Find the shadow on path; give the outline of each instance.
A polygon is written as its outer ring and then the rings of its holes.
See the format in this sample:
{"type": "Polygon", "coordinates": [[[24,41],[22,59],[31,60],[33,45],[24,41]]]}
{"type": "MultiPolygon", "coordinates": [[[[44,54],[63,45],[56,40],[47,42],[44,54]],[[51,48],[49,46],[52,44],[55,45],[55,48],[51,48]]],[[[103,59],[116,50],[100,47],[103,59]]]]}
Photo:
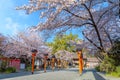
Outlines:
{"type": "MultiPolygon", "coordinates": [[[[14,73],[4,74],[0,74],[0,80],[2,79],[11,78],[17,77],[28,76],[39,74],[45,74],[43,73],[53,72],[52,70],[47,70],[47,72],[44,72],[43,70],[41,71],[34,71],[34,74],[33,74],[29,71],[23,71],[14,73]]],[[[55,72],[59,70],[55,70],[54,73],[55,72]]]]}
{"type": "MultiPolygon", "coordinates": [[[[92,72],[95,79],[96,80],[107,80],[104,78],[100,75],[99,75],[95,69],[84,69],[82,74],[80,75],[83,76],[81,75],[86,75],[87,72],[92,72]]],[[[79,72],[79,70],[77,68],[75,69],[67,70],[70,71],[79,72]]],[[[88,76],[90,76],[89,74],[88,76]]]]}
{"type": "MultiPolygon", "coordinates": [[[[2,79],[11,78],[18,77],[27,76],[31,76],[32,75],[31,72],[22,71],[22,72],[15,73],[5,74],[0,74],[0,80],[2,79]]],[[[84,75],[89,76],[91,75],[87,74],[87,72],[92,72],[95,79],[96,80],[107,80],[105,79],[101,76],[93,69],[85,69],[84,71],[83,69],[83,74],[81,76],[83,75],[84,77],[84,75]]],[[[75,69],[68,69],[58,70],[60,71],[56,70],[54,72],[65,71],[78,72],[79,72],[77,68],[75,69]]],[[[35,71],[33,75],[40,74],[44,74],[44,71],[35,71]]],[[[54,71],[49,70],[48,69],[46,73],[50,73],[54,71]]]]}
{"type": "MultiPolygon", "coordinates": [[[[9,78],[19,77],[24,76],[32,75],[31,72],[18,72],[14,73],[4,74],[0,74],[0,80],[2,79],[9,78]]],[[[35,72],[35,74],[36,74],[36,73],[35,72]]],[[[34,74],[33,73],[33,75],[34,75],[34,74]]]]}
{"type": "MultiPolygon", "coordinates": [[[[83,74],[87,72],[96,72],[96,70],[94,69],[84,69],[83,72],[83,74]]],[[[79,69],[77,68],[73,68],[75,69],[69,69],[65,71],[68,71],[79,72],[79,69]]]]}
{"type": "Polygon", "coordinates": [[[93,74],[95,78],[95,80],[106,80],[106,79],[102,77],[102,76],[95,72],[93,72],[93,74]]]}

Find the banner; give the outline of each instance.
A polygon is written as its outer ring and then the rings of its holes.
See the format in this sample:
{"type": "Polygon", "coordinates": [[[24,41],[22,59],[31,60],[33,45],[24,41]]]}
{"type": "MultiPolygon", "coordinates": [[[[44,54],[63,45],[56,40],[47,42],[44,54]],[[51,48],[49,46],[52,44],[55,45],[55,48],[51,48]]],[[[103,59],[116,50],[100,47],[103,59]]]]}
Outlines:
{"type": "Polygon", "coordinates": [[[15,67],[18,72],[20,69],[20,59],[11,59],[9,65],[9,67],[15,67]]]}

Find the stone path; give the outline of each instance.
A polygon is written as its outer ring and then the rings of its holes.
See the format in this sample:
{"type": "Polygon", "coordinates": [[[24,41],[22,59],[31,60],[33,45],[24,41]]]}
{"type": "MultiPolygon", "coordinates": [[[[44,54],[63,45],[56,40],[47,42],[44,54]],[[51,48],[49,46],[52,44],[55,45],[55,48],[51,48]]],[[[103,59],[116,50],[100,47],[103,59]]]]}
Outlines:
{"type": "Polygon", "coordinates": [[[55,70],[53,73],[51,70],[49,70],[45,73],[42,71],[36,71],[32,76],[31,72],[21,72],[17,73],[5,74],[0,74],[0,80],[120,80],[120,77],[119,79],[117,78],[112,78],[108,79],[110,78],[104,76],[103,74],[99,73],[94,70],[91,69],[90,71],[90,69],[84,70],[82,75],[79,75],[78,70],[79,69],[73,68],[71,69],[63,70],[57,71],[59,70],[55,70]]]}

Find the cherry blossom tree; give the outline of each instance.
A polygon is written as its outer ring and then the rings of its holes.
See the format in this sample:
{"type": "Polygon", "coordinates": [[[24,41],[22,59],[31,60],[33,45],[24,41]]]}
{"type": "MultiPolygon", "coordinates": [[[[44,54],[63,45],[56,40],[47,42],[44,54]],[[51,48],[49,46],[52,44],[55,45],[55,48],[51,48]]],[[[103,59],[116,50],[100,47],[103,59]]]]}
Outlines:
{"type": "Polygon", "coordinates": [[[26,55],[27,57],[31,57],[31,50],[33,49],[37,49],[38,50],[37,57],[41,57],[42,54],[46,54],[51,52],[50,51],[51,49],[45,45],[45,44],[39,34],[35,32],[31,32],[27,31],[29,32],[22,32],[18,33],[18,35],[14,37],[10,37],[9,40],[9,41],[5,48],[5,53],[6,51],[5,56],[12,57],[12,56],[16,57],[20,57],[22,55],[26,55]]]}
{"type": "Polygon", "coordinates": [[[35,26],[37,27],[33,27],[32,30],[37,30],[42,31],[47,34],[48,33],[52,32],[52,34],[57,32],[58,33],[66,31],[72,28],[76,28],[85,27],[85,29],[83,32],[83,34],[87,41],[89,42],[92,49],[97,49],[93,51],[98,51],[105,53],[109,47],[113,45],[112,40],[115,36],[120,37],[118,34],[120,34],[119,30],[120,28],[120,26],[117,26],[117,23],[119,23],[118,19],[119,11],[119,0],[29,0],[29,4],[25,5],[22,6],[17,8],[18,9],[27,10],[25,11],[29,14],[36,11],[40,11],[40,16],[41,18],[45,17],[46,19],[45,23],[37,23],[39,24],[35,26]]]}
{"type": "Polygon", "coordinates": [[[6,40],[7,38],[1,34],[0,35],[0,56],[4,54],[3,48],[5,47],[2,47],[6,45],[6,40]]]}

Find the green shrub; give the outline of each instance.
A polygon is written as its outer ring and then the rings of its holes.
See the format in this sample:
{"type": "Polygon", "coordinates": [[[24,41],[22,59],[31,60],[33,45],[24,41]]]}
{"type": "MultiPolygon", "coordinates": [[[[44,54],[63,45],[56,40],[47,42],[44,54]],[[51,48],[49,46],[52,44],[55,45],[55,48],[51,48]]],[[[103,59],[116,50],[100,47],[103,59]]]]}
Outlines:
{"type": "Polygon", "coordinates": [[[112,73],[106,75],[110,76],[115,77],[120,77],[120,73],[116,72],[111,72],[112,73]]]}
{"type": "Polygon", "coordinates": [[[118,77],[118,73],[116,72],[111,72],[111,74],[110,75],[114,77],[118,77]]]}
{"type": "Polygon", "coordinates": [[[109,56],[110,57],[115,60],[115,65],[118,66],[120,65],[120,60],[119,62],[120,58],[120,55],[119,57],[120,53],[119,55],[120,51],[120,38],[116,38],[118,39],[114,40],[114,44],[108,52],[110,53],[109,56]]]}
{"type": "Polygon", "coordinates": [[[98,71],[100,71],[100,65],[99,65],[94,68],[98,71]]]}
{"type": "Polygon", "coordinates": [[[116,72],[120,73],[120,66],[117,66],[116,68],[116,72]]]}
{"type": "Polygon", "coordinates": [[[2,61],[1,65],[1,69],[6,69],[7,63],[7,61],[2,61]]]}
{"type": "Polygon", "coordinates": [[[8,67],[7,69],[6,67],[5,73],[12,73],[16,72],[16,68],[12,67],[8,67]]]}
{"type": "Polygon", "coordinates": [[[0,72],[2,73],[5,72],[7,64],[7,61],[2,61],[0,68],[0,72]]]}
{"type": "Polygon", "coordinates": [[[32,67],[30,66],[29,65],[26,69],[26,71],[31,71],[32,67]]]}
{"type": "Polygon", "coordinates": [[[117,66],[115,71],[107,74],[108,76],[119,77],[120,77],[120,66],[117,66]]]}
{"type": "Polygon", "coordinates": [[[5,68],[0,68],[0,73],[1,73],[5,72],[5,68]]]}
{"type": "Polygon", "coordinates": [[[120,66],[117,66],[116,69],[116,71],[118,75],[119,78],[120,76],[120,66]]]}
{"type": "Polygon", "coordinates": [[[115,71],[115,65],[114,64],[115,62],[116,61],[111,58],[107,56],[106,56],[103,61],[100,65],[100,71],[105,71],[106,73],[110,73],[115,71]]]}

